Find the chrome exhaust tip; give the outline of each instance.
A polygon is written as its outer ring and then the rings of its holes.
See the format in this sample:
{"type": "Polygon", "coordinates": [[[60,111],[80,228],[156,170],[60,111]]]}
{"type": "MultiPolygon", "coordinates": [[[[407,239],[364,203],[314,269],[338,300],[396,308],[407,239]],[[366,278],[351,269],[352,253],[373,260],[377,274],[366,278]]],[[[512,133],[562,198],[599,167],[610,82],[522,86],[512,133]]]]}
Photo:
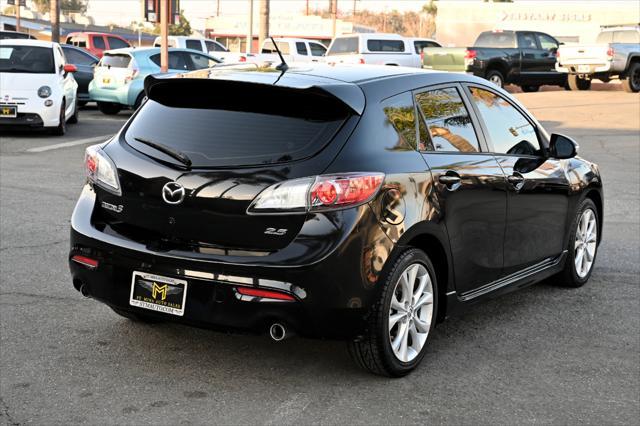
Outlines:
{"type": "Polygon", "coordinates": [[[289,337],[290,337],[290,333],[287,333],[286,327],[280,323],[273,323],[269,329],[269,334],[272,340],[278,342],[284,340],[289,337]]]}
{"type": "Polygon", "coordinates": [[[80,287],[79,290],[83,297],[84,296],[86,298],[90,298],[90,294],[89,289],[87,285],[83,283],[80,287]]]}

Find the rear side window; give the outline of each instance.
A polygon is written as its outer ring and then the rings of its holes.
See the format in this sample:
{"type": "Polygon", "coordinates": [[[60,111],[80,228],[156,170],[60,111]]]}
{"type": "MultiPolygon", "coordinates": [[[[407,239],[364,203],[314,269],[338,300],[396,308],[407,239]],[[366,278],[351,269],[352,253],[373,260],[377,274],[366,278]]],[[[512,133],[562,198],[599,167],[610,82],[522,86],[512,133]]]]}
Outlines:
{"type": "Polygon", "coordinates": [[[326,55],[332,55],[349,54],[358,53],[359,49],[359,41],[358,37],[343,37],[339,38],[335,38],[326,55]]]}
{"type": "Polygon", "coordinates": [[[150,99],[137,114],[125,134],[126,142],[147,155],[163,158],[162,154],[136,141],[136,137],[145,139],[171,147],[189,156],[195,167],[215,167],[255,165],[288,162],[308,157],[318,152],[331,140],[349,115],[348,110],[334,99],[329,97],[295,92],[282,88],[238,85],[216,82],[191,82],[186,80],[168,85],[155,87],[150,99]],[[207,93],[210,89],[217,97],[202,97],[200,93],[207,93]],[[238,99],[252,99],[251,103],[238,99]],[[277,98],[279,102],[274,103],[272,98],[277,98]]]}
{"type": "Polygon", "coordinates": [[[411,149],[415,150],[417,148],[415,112],[415,108],[410,93],[404,93],[385,100],[382,104],[383,110],[389,123],[394,127],[399,137],[398,144],[397,142],[393,149],[411,149]]]}
{"type": "Polygon", "coordinates": [[[372,52],[405,52],[405,45],[404,41],[400,40],[367,40],[367,49],[372,52]]]}
{"type": "Polygon", "coordinates": [[[202,46],[200,40],[186,40],[186,48],[195,50],[202,51],[202,46]]]}
{"type": "Polygon", "coordinates": [[[503,98],[492,92],[474,87],[469,87],[472,99],[479,111],[480,115],[486,126],[489,138],[493,146],[493,151],[500,154],[529,155],[535,156],[543,154],[534,126],[516,108],[503,98]]]}
{"type": "Polygon", "coordinates": [[[108,37],[108,42],[111,50],[112,49],[116,49],[130,47],[128,43],[118,38],[114,37],[108,37]]]}
{"type": "Polygon", "coordinates": [[[308,55],[306,44],[303,42],[296,42],[296,50],[298,54],[306,56],[308,55]]]}
{"type": "Polygon", "coordinates": [[[416,99],[419,109],[425,121],[430,140],[424,144],[429,149],[437,151],[460,152],[480,152],[479,143],[468,112],[457,89],[453,88],[443,88],[416,94],[416,99]]]}
{"type": "Polygon", "coordinates": [[[132,60],[131,56],[124,54],[105,54],[100,62],[100,66],[104,67],[127,68],[132,60]]]}
{"type": "Polygon", "coordinates": [[[640,43],[640,32],[633,30],[627,30],[623,31],[613,31],[613,43],[640,43]]]}
{"type": "Polygon", "coordinates": [[[474,45],[476,47],[484,47],[507,48],[515,48],[516,44],[515,33],[511,32],[506,33],[496,32],[482,32],[478,37],[474,45]]]}
{"type": "Polygon", "coordinates": [[[532,33],[519,33],[518,36],[518,46],[519,48],[528,49],[537,49],[537,45],[535,37],[536,36],[532,33]]]}
{"type": "Polygon", "coordinates": [[[98,49],[106,49],[105,43],[104,40],[102,36],[92,36],[93,46],[98,49]]]}

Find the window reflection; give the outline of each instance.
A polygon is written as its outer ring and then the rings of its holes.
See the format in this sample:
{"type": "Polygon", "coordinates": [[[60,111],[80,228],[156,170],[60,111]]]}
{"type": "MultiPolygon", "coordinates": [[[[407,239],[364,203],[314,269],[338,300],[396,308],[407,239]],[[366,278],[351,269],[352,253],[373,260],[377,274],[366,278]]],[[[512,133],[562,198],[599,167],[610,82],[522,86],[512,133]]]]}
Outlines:
{"type": "MultiPolygon", "coordinates": [[[[453,88],[447,88],[421,93],[415,97],[428,128],[428,134],[431,140],[421,142],[427,150],[444,151],[479,152],[479,144],[471,120],[457,89],[453,88]]],[[[421,131],[421,140],[423,136],[421,131]]]]}
{"type": "Polygon", "coordinates": [[[383,110],[389,122],[392,124],[399,136],[399,140],[393,149],[398,149],[415,150],[417,147],[414,106],[410,94],[401,94],[385,101],[383,105],[383,110]]]}
{"type": "Polygon", "coordinates": [[[537,156],[542,154],[541,146],[538,140],[535,129],[527,119],[513,106],[508,101],[492,92],[474,87],[470,87],[472,98],[479,110],[481,117],[484,121],[495,152],[503,154],[524,155],[532,155],[537,156]]]}

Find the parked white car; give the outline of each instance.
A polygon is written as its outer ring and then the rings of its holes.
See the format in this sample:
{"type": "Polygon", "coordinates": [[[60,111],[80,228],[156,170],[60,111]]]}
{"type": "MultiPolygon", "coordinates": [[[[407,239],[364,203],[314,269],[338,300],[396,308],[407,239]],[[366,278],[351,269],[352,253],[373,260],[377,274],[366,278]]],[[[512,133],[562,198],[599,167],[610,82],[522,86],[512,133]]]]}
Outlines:
{"type": "Polygon", "coordinates": [[[66,122],[73,123],[78,122],[77,91],[78,85],[72,74],[77,69],[74,65],[66,64],[65,57],[58,43],[24,39],[11,39],[9,40],[0,40],[0,129],[17,127],[36,128],[47,128],[57,135],[63,135],[66,131],[66,122]]]}
{"type": "MultiPolygon", "coordinates": [[[[299,38],[274,38],[277,46],[287,63],[300,62],[322,62],[327,50],[325,45],[317,41],[299,38]]],[[[251,62],[279,61],[275,46],[269,38],[264,41],[259,55],[254,58],[250,58],[251,62]]]]}
{"type": "MultiPolygon", "coordinates": [[[[169,36],[168,41],[169,47],[189,49],[206,53],[227,63],[246,62],[249,55],[240,53],[231,52],[222,44],[214,40],[203,38],[184,36],[169,36]]],[[[156,37],[153,46],[156,47],[161,47],[161,37],[156,37]]]]}
{"type": "Polygon", "coordinates": [[[326,54],[326,63],[350,63],[403,66],[422,68],[421,52],[426,47],[434,47],[427,44],[437,42],[427,39],[406,38],[397,34],[377,33],[363,33],[339,36],[333,40],[326,54]]]}

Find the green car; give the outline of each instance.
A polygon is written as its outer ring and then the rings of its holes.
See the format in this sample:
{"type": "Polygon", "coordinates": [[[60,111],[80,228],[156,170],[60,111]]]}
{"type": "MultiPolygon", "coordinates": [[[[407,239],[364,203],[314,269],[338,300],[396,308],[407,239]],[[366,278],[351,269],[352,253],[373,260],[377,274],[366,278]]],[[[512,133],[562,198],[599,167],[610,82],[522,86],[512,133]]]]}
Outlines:
{"type": "MultiPolygon", "coordinates": [[[[102,58],[95,68],[93,80],[89,84],[89,96],[92,101],[96,101],[100,111],[108,115],[114,115],[124,108],[138,109],[144,98],[144,80],[147,75],[160,73],[160,48],[123,48],[105,51],[102,58]]],[[[216,66],[222,61],[211,56],[189,49],[169,48],[169,73],[177,73],[209,68],[216,66]]]]}

